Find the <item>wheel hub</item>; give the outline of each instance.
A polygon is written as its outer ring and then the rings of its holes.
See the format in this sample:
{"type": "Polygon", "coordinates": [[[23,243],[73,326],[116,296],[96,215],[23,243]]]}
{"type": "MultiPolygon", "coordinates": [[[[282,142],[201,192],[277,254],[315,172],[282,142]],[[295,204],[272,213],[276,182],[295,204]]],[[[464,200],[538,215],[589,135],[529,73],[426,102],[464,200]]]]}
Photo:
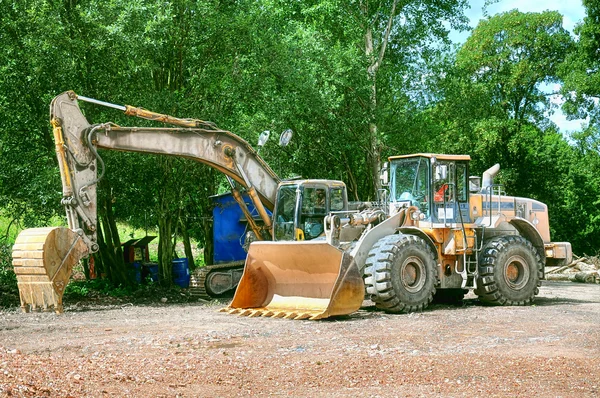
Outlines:
{"type": "Polygon", "coordinates": [[[511,289],[518,290],[523,288],[528,282],[530,278],[529,272],[529,268],[526,261],[520,256],[516,255],[509,258],[506,262],[504,268],[504,279],[506,283],[511,289]]]}
{"type": "Polygon", "coordinates": [[[425,284],[425,280],[426,272],[424,263],[418,257],[412,256],[406,259],[403,263],[401,267],[401,281],[405,289],[410,292],[418,292],[422,289],[425,284]]]}

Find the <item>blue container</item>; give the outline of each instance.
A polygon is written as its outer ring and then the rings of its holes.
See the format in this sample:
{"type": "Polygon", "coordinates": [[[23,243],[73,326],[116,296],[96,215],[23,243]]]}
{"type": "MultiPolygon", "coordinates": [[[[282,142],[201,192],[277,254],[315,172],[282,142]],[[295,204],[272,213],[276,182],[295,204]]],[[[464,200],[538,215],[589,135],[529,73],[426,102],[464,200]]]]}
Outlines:
{"type": "Polygon", "coordinates": [[[174,259],[172,262],[172,270],[173,282],[177,285],[183,288],[188,288],[189,286],[190,278],[188,260],[187,258],[182,258],[178,259],[174,259]]]}
{"type": "Polygon", "coordinates": [[[141,273],[142,269],[142,264],[139,262],[135,262],[131,264],[131,271],[133,275],[134,280],[139,284],[141,283],[142,279],[141,273]]]}
{"type": "Polygon", "coordinates": [[[159,278],[159,273],[158,264],[156,263],[146,263],[148,264],[144,264],[144,271],[143,275],[145,280],[145,276],[150,276],[151,281],[154,282],[158,282],[159,278]]]}
{"type": "MultiPolygon", "coordinates": [[[[245,260],[247,254],[243,248],[245,237],[245,232],[250,230],[244,215],[238,203],[236,202],[231,193],[221,194],[222,195],[211,196],[213,204],[213,237],[214,251],[212,263],[217,264],[245,260]]],[[[258,218],[258,214],[252,202],[246,194],[242,196],[250,212],[258,218]]]]}

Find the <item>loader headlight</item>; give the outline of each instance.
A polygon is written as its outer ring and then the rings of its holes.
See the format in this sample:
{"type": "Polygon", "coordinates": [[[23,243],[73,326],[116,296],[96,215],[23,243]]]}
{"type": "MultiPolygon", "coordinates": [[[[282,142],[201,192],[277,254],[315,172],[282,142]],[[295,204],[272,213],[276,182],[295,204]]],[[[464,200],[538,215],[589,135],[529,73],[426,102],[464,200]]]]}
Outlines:
{"type": "Polygon", "coordinates": [[[425,218],[425,214],[418,210],[415,210],[415,211],[411,213],[411,219],[415,221],[420,220],[424,220],[425,218]]]}

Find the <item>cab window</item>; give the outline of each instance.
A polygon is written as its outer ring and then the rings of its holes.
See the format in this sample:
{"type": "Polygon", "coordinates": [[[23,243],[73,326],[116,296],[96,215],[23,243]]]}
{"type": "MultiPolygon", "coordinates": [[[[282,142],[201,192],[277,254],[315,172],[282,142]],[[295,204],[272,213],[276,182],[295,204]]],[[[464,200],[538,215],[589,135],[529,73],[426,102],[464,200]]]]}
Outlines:
{"type": "Polygon", "coordinates": [[[344,202],[343,189],[341,188],[332,188],[330,191],[330,211],[343,211],[344,209],[344,202]]]}

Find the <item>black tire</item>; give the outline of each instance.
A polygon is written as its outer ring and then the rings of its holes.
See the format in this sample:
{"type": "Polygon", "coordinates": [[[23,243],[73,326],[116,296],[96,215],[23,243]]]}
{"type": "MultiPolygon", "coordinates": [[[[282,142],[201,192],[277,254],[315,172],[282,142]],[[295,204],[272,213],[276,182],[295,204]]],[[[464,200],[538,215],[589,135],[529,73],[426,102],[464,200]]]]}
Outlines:
{"type": "Polygon", "coordinates": [[[532,303],[535,295],[539,294],[540,279],[542,278],[544,265],[539,254],[528,240],[520,236],[503,236],[492,239],[485,247],[478,267],[477,288],[475,292],[479,297],[480,301],[486,304],[497,305],[527,305],[532,303]]]}
{"type": "Polygon", "coordinates": [[[364,276],[367,293],[378,308],[390,313],[404,313],[420,311],[426,308],[432,300],[436,290],[436,263],[434,253],[424,240],[418,236],[398,234],[385,237],[379,240],[370,250],[365,266],[364,276]]]}

